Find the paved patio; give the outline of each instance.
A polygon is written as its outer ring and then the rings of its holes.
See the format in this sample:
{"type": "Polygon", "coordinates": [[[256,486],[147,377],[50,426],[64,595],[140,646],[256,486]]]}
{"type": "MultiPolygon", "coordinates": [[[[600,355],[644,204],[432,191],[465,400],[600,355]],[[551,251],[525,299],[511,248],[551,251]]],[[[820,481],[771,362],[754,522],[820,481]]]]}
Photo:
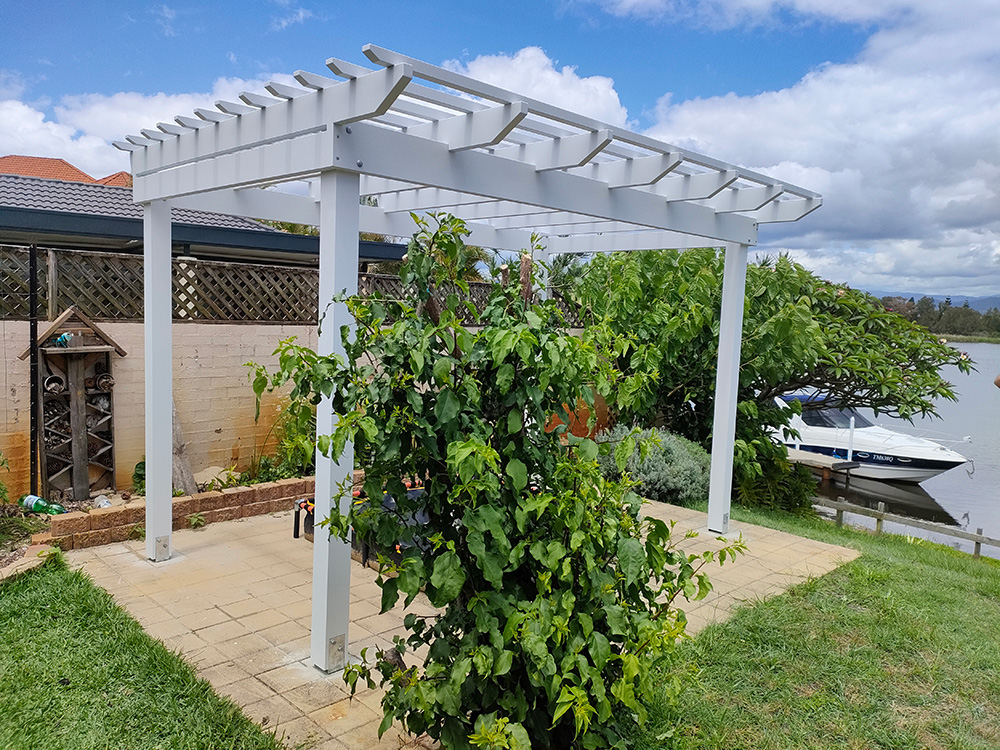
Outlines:
{"type": "MultiPolygon", "coordinates": [[[[71,566],[83,569],[141,623],[148,633],[182,654],[215,689],[243,707],[247,715],[292,743],[310,741],[317,750],[352,748],[399,748],[405,738],[391,730],[378,742],[377,729],[381,716],[380,691],[361,690],[352,702],[339,674],[325,675],[310,665],[309,644],[312,544],[291,537],[291,512],[210,525],[201,529],[174,532],[175,558],[155,565],[144,558],[144,542],[127,542],[65,553],[71,566]]],[[[690,633],[725,617],[736,605],[775,594],[812,576],[818,576],[857,556],[855,551],[748,524],[737,524],[751,551],[734,564],[708,568],[715,590],[702,602],[686,605],[690,633]]],[[[404,635],[401,607],[380,615],[380,593],[374,572],[356,563],[352,565],[350,653],[357,654],[366,646],[390,646],[394,635],[404,635]]],[[[705,513],[655,503],[646,507],[646,512],[677,523],[677,533],[705,529],[705,513]]],[[[684,543],[696,551],[722,546],[708,533],[684,543]]],[[[408,610],[428,614],[434,610],[421,595],[408,610]]]]}

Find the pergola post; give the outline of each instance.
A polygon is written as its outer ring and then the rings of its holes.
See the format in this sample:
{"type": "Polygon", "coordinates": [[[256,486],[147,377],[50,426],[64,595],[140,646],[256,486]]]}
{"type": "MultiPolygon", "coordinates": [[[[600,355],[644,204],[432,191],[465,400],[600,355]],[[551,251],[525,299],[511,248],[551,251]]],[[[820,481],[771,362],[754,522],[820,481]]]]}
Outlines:
{"type": "Polygon", "coordinates": [[[708,516],[708,529],[712,532],[726,535],[729,531],[734,452],[736,411],[738,392],[748,245],[729,242],[726,247],[721,311],[714,412],[708,516]]]}
{"type": "Polygon", "coordinates": [[[172,553],[172,330],[171,207],[167,201],[159,200],[144,204],[144,251],[145,430],[146,503],[145,508],[146,552],[149,559],[157,562],[169,559],[172,553]]]}
{"type": "MultiPolygon", "coordinates": [[[[332,297],[339,292],[357,293],[360,180],[358,174],[336,171],[323,171],[320,176],[319,306],[321,320],[318,347],[318,355],[345,354],[341,338],[341,327],[353,323],[344,303],[331,304],[332,297]]],[[[332,537],[319,527],[314,540],[312,629],[311,634],[311,656],[314,665],[325,672],[340,670],[346,665],[349,626],[350,544],[332,537]]],[[[353,444],[349,442],[338,462],[316,452],[315,519],[320,520],[329,517],[337,485],[348,479],[348,492],[339,498],[340,512],[347,513],[351,506],[350,479],[353,475],[354,457],[353,444]]],[[[331,435],[337,419],[330,399],[322,399],[317,408],[317,435],[331,435]]]]}

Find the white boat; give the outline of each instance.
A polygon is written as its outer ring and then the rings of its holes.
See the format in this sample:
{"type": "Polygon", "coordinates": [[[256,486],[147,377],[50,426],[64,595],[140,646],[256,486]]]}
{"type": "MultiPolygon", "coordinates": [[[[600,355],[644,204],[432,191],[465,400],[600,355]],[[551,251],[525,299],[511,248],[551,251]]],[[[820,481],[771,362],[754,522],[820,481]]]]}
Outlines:
{"type": "MultiPolygon", "coordinates": [[[[801,450],[858,462],[860,467],[851,470],[851,475],[871,479],[918,483],[968,462],[967,458],[955,451],[931,440],[902,433],[878,426],[853,409],[805,409],[801,415],[794,416],[788,426],[798,432],[798,438],[791,436],[781,438],[786,445],[801,450]],[[855,423],[851,430],[851,418],[855,423]]],[[[791,395],[783,397],[783,401],[800,400],[804,405],[816,397],[791,395]]]]}

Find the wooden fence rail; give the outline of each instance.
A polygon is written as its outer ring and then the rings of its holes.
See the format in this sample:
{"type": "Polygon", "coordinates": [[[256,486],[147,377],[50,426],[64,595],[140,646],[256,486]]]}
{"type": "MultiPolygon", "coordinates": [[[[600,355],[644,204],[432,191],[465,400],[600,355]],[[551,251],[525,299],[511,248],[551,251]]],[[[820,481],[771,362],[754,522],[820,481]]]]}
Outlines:
{"type": "MultiPolygon", "coordinates": [[[[318,270],[309,268],[175,258],[172,265],[173,316],[175,321],[314,325],[318,319],[318,270]]],[[[40,289],[39,309],[52,319],[73,304],[93,320],[143,320],[143,257],[119,253],[38,249],[40,289]]],[[[28,318],[28,248],[0,245],[0,319],[23,320],[28,318]]],[[[358,289],[361,296],[379,295],[397,301],[411,298],[398,276],[358,273],[358,289]]],[[[492,283],[471,282],[468,297],[482,311],[491,293],[492,283]]],[[[574,304],[558,301],[569,326],[580,326],[580,318],[574,304]]],[[[465,313],[463,322],[472,323],[472,314],[465,313]]],[[[442,290],[441,295],[458,290],[442,290]]]]}
{"type": "Polygon", "coordinates": [[[838,500],[836,501],[825,498],[813,498],[813,505],[832,509],[836,511],[836,522],[838,526],[842,525],[844,512],[876,519],[876,533],[881,533],[883,522],[887,521],[968,541],[974,542],[974,557],[980,557],[982,544],[1000,548],[1000,539],[985,536],[981,528],[975,533],[942,524],[890,513],[885,510],[885,503],[880,502],[877,510],[864,507],[838,500]]]}

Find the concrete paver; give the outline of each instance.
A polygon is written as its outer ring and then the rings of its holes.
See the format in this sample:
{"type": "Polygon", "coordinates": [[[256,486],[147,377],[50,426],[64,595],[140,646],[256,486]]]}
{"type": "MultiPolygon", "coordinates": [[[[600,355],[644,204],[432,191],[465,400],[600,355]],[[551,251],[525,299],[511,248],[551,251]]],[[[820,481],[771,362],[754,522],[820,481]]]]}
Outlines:
{"type": "MultiPolygon", "coordinates": [[[[431,747],[429,743],[390,731],[379,742],[380,693],[363,689],[352,702],[340,674],[325,675],[310,664],[309,644],[312,544],[290,536],[290,512],[244,519],[174,532],[175,557],[157,565],[145,559],[143,541],[132,541],[65,553],[71,565],[88,573],[96,583],[109,591],[151,634],[182,655],[221,694],[232,698],[250,717],[291,744],[308,742],[318,750],[369,748],[431,747]]],[[[733,563],[706,568],[715,589],[701,602],[682,602],[691,634],[728,616],[738,605],[782,592],[794,584],[825,573],[858,555],[855,551],[760,527],[734,524],[747,541],[750,552],[733,563]]],[[[387,648],[395,635],[404,635],[402,605],[383,615],[376,573],[354,562],[351,569],[349,650],[353,654],[376,645],[387,648]]],[[[675,523],[674,536],[681,539],[688,530],[700,530],[700,537],[683,541],[682,547],[689,551],[718,550],[723,544],[704,531],[707,515],[697,511],[654,503],[643,508],[647,514],[675,523]]],[[[435,611],[422,595],[406,611],[428,616],[435,611]]]]}

